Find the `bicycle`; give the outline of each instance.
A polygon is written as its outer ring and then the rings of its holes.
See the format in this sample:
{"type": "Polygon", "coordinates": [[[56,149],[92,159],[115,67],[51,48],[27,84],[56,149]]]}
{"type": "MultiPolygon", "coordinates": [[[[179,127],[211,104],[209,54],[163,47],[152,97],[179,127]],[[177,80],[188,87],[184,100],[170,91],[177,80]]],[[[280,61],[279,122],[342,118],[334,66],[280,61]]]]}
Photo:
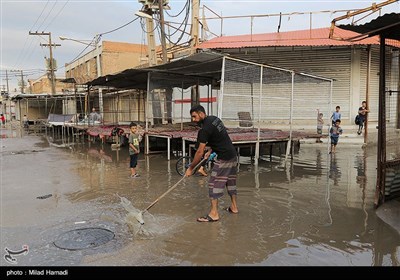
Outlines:
{"type": "MultiPolygon", "coordinates": [[[[176,163],[176,170],[179,175],[184,176],[185,173],[187,169],[188,169],[192,162],[192,158],[189,156],[183,156],[179,158],[176,163]]],[[[214,166],[215,158],[218,155],[214,152],[212,152],[206,161],[204,165],[204,168],[207,173],[208,173],[208,169],[213,169],[212,168],[213,164],[214,166]],[[209,168],[208,167],[210,165],[212,166],[209,168]]],[[[198,170],[194,170],[193,175],[196,171],[198,170]]]]}

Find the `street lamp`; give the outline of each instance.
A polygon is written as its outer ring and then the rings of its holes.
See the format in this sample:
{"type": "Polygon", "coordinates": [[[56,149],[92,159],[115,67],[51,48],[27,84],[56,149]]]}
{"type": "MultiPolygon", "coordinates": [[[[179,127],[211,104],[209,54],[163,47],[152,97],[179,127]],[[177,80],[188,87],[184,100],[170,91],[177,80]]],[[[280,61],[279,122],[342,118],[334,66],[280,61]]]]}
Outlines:
{"type": "Polygon", "coordinates": [[[149,14],[142,11],[137,11],[136,13],[135,11],[135,15],[136,15],[143,18],[152,19],[152,16],[149,14]]]}
{"type": "Polygon", "coordinates": [[[59,36],[59,39],[62,40],[68,40],[76,42],[87,45],[87,46],[91,46],[95,47],[96,46],[94,42],[93,44],[93,40],[82,40],[74,39],[62,36],[59,36]],[[83,41],[90,41],[90,43],[87,43],[83,41]]]}
{"type": "MultiPolygon", "coordinates": [[[[101,54],[99,42],[100,42],[101,35],[100,34],[96,34],[93,40],[79,40],[63,36],[59,36],[60,41],[61,40],[68,40],[84,44],[88,46],[91,46],[95,48],[96,66],[96,73],[98,78],[102,75],[100,61],[100,54],[101,54]],[[84,41],[90,41],[90,43],[82,42],[84,41]]],[[[101,116],[102,119],[104,119],[103,110],[104,110],[103,105],[103,101],[102,88],[99,88],[99,109],[101,116]]]]}

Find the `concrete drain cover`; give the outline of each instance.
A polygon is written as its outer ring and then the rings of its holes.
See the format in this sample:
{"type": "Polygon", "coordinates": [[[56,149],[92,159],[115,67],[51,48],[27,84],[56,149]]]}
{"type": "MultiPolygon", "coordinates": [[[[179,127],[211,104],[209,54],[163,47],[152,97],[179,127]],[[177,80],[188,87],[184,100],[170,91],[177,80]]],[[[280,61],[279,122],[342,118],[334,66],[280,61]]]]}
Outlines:
{"type": "Polygon", "coordinates": [[[104,244],[108,242],[113,239],[115,235],[112,231],[102,228],[83,228],[81,229],[77,229],[66,232],[60,235],[54,243],[55,246],[62,249],[73,250],[79,250],[91,248],[99,246],[104,244]]]}

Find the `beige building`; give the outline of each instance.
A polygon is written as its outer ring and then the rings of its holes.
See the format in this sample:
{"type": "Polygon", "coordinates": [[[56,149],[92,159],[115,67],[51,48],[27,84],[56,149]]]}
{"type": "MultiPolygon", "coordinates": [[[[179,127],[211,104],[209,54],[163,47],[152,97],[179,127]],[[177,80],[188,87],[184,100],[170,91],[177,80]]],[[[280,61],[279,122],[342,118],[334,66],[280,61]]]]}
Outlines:
{"type": "MultiPolygon", "coordinates": [[[[32,80],[28,79],[29,86],[28,93],[37,94],[50,94],[52,93],[52,89],[51,80],[45,75],[35,80],[32,80]]],[[[66,91],[66,90],[73,91],[73,85],[64,83],[60,81],[61,80],[56,78],[56,93],[62,93],[66,91]]]]}
{"type": "MultiPolygon", "coordinates": [[[[146,45],[117,42],[103,41],[96,48],[83,55],[71,63],[65,65],[65,79],[56,79],[56,96],[51,96],[51,82],[45,75],[35,80],[29,80],[29,87],[24,95],[20,95],[16,100],[17,119],[21,118],[24,114],[28,115],[30,119],[46,119],[49,113],[60,114],[78,114],[82,117],[90,112],[93,107],[102,114],[103,124],[120,123],[135,121],[144,121],[145,107],[145,93],[137,90],[124,90],[116,92],[106,88],[87,88],[85,83],[103,75],[114,74],[132,68],[148,65],[147,49],[146,45]]],[[[157,54],[161,54],[161,49],[158,48],[157,54]]],[[[161,61],[160,56],[156,60],[161,61]]]]}
{"type": "Polygon", "coordinates": [[[7,114],[9,118],[11,113],[16,119],[22,121],[24,115],[27,115],[29,120],[47,119],[49,113],[63,114],[76,113],[75,97],[71,96],[74,92],[74,85],[70,83],[63,83],[60,78],[56,78],[56,91],[54,95],[52,93],[52,86],[51,81],[46,74],[34,80],[28,79],[29,86],[25,91],[25,93],[13,97],[9,102],[9,109],[7,106],[7,114]]]}
{"type": "MultiPolygon", "coordinates": [[[[147,50],[147,46],[145,45],[120,42],[102,41],[98,48],[92,50],[71,63],[65,65],[65,73],[66,79],[73,78],[78,86],[83,85],[87,82],[104,75],[113,74],[148,63],[147,50]]],[[[89,93],[85,99],[85,103],[81,113],[88,114],[94,106],[101,114],[104,124],[111,123],[117,123],[133,121],[144,121],[144,93],[131,90],[122,91],[117,94],[110,92],[106,89],[91,88],[88,92],[89,93]]]]}
{"type": "Polygon", "coordinates": [[[77,84],[83,84],[101,75],[113,74],[127,69],[136,67],[141,64],[147,62],[147,46],[139,44],[135,44],[119,42],[103,41],[101,45],[96,49],[93,50],[82,56],[73,62],[65,65],[66,72],[65,73],[66,78],[74,78],[77,84]],[[100,65],[98,74],[98,60],[100,65]]]}
{"type": "MultiPolygon", "coordinates": [[[[283,32],[218,37],[201,44],[199,48],[228,54],[236,58],[274,66],[333,79],[331,110],[323,113],[327,123],[336,105],[341,106],[342,124],[355,128],[354,120],[362,101],[367,100],[370,110],[368,121],[370,126],[375,129],[378,121],[379,87],[379,61],[380,42],[378,36],[369,37],[358,41],[352,41],[329,39],[330,28],[311,29],[283,32]]],[[[394,40],[387,40],[386,59],[386,83],[387,87],[391,86],[393,91],[398,91],[399,71],[399,55],[400,41],[394,40]]],[[[302,125],[315,125],[315,114],[317,101],[322,97],[317,95],[313,101],[301,103],[301,100],[294,102],[299,105],[294,110],[294,120],[300,120],[302,125]]],[[[359,34],[335,27],[335,36],[339,38],[350,38],[359,34]]],[[[275,107],[281,109],[286,107],[280,104],[275,107]]]]}

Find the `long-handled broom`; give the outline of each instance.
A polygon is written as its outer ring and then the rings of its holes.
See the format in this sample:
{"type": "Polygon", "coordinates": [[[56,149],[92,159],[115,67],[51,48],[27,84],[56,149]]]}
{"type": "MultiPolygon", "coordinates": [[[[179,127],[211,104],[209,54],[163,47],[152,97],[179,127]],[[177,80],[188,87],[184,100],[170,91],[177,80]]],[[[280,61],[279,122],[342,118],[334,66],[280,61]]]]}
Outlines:
{"type": "MultiPolygon", "coordinates": [[[[148,206],[143,210],[138,213],[135,217],[140,224],[143,225],[144,223],[143,214],[156,204],[161,199],[178,186],[186,177],[187,176],[183,176],[183,178],[182,178],[165,192],[161,195],[148,206]]],[[[193,175],[197,170],[207,159],[208,158],[204,158],[194,167],[193,171],[193,175]]]]}

